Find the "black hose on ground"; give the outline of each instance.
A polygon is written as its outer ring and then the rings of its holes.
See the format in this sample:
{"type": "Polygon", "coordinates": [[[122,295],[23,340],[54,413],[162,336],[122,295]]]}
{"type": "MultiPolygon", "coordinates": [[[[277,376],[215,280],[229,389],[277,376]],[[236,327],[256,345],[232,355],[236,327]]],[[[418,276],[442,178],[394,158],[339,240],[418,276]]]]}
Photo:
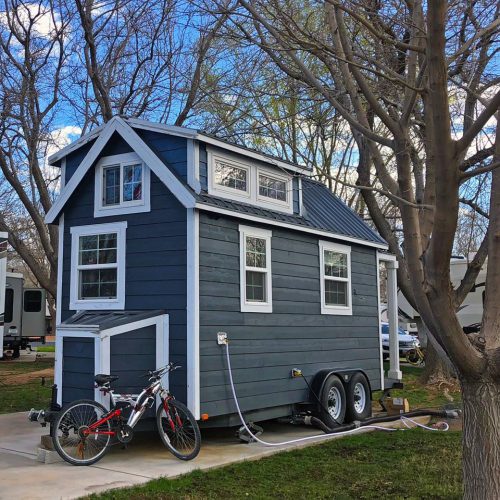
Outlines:
{"type": "Polygon", "coordinates": [[[361,421],[357,421],[349,424],[341,425],[334,427],[327,426],[323,421],[316,417],[304,417],[304,423],[315,426],[327,434],[332,434],[379,423],[390,422],[398,420],[402,417],[406,417],[431,416],[443,418],[458,418],[458,412],[454,410],[441,410],[417,409],[409,412],[386,416],[374,417],[361,421]]]}

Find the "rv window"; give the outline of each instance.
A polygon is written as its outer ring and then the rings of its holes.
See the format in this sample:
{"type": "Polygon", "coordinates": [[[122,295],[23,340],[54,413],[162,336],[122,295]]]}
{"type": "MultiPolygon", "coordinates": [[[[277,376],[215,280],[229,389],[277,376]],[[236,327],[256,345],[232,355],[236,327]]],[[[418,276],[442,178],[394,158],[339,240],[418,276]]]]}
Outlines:
{"type": "Polygon", "coordinates": [[[40,312],[42,309],[42,292],[39,290],[28,290],[24,292],[24,312],[40,312]]]}
{"type": "Polygon", "coordinates": [[[5,308],[4,321],[7,325],[7,323],[11,323],[13,320],[13,310],[14,294],[14,290],[10,288],[6,289],[5,304],[5,308]]]}

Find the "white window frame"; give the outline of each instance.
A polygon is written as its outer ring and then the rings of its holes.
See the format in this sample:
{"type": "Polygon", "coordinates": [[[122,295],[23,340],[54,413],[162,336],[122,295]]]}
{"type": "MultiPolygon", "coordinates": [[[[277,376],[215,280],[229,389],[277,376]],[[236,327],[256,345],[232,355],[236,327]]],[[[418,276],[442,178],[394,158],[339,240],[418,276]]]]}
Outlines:
{"type": "Polygon", "coordinates": [[[248,201],[251,196],[252,173],[250,166],[234,159],[216,154],[210,154],[208,177],[210,190],[216,194],[218,193],[227,198],[242,201],[248,201]],[[229,187],[220,185],[215,182],[215,170],[217,161],[219,161],[239,169],[245,170],[247,174],[247,182],[246,191],[244,191],[229,187]]]}
{"type": "Polygon", "coordinates": [[[352,291],[351,278],[352,274],[351,259],[351,247],[346,245],[321,240],[319,241],[320,263],[320,279],[321,301],[321,314],[342,315],[352,315],[352,291]],[[347,254],[347,261],[348,277],[346,278],[334,277],[325,276],[324,257],[324,251],[332,251],[347,254]],[[348,304],[347,306],[335,305],[327,305],[325,299],[325,279],[347,283],[347,298],[348,304]]]}
{"type": "Polygon", "coordinates": [[[293,211],[293,195],[292,178],[288,176],[275,173],[258,166],[256,176],[256,197],[259,202],[273,206],[285,208],[293,211]],[[285,183],[286,197],[286,201],[273,199],[260,194],[260,176],[261,174],[272,179],[280,181],[285,183]]]}
{"type": "Polygon", "coordinates": [[[262,207],[287,213],[293,214],[293,180],[292,175],[288,175],[284,172],[277,172],[271,168],[243,161],[239,158],[226,152],[222,153],[208,149],[207,151],[208,165],[208,190],[209,194],[262,207]],[[247,171],[247,190],[243,191],[219,185],[215,183],[215,165],[218,160],[238,168],[241,168],[247,171]],[[275,179],[286,182],[287,198],[286,202],[259,195],[259,173],[275,179]]]}
{"type": "MultiPolygon", "coordinates": [[[[249,312],[272,313],[272,278],[271,255],[271,245],[272,231],[255,227],[239,225],[240,239],[240,292],[241,312],[249,312]],[[256,270],[252,268],[247,269],[246,262],[246,236],[261,238],[266,240],[266,266],[265,270],[266,274],[266,302],[251,302],[246,301],[246,270],[256,270]]],[[[260,272],[265,268],[259,268],[260,272]]]]}
{"type": "Polygon", "coordinates": [[[150,193],[150,170],[137,153],[126,153],[124,154],[114,155],[101,158],[97,163],[95,169],[95,174],[94,217],[116,216],[116,215],[148,212],[151,210],[150,193]],[[103,178],[103,172],[106,167],[116,166],[120,165],[120,200],[123,200],[123,170],[126,165],[142,165],[142,200],[120,201],[119,204],[107,206],[103,204],[103,191],[104,187],[103,178]]]}
{"type": "Polygon", "coordinates": [[[123,310],[125,307],[125,272],[126,250],[126,237],[127,221],[121,222],[71,227],[71,263],[70,286],[70,310],[123,310]],[[83,300],[79,299],[79,237],[84,236],[107,234],[108,233],[117,233],[117,296],[113,299],[100,298],[83,300]]]}

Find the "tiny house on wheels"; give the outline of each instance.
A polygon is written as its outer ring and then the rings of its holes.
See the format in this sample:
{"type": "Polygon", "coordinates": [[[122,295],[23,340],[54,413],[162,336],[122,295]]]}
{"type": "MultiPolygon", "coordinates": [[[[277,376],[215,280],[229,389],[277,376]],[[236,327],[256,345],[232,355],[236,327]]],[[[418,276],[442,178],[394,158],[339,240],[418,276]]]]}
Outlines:
{"type": "Polygon", "coordinates": [[[225,332],[229,338],[233,376],[240,407],[253,422],[292,414],[300,404],[317,404],[302,377],[292,376],[302,373],[339,422],[354,400],[359,414],[368,414],[371,391],[387,388],[400,379],[397,342],[396,263],[386,252],[387,244],[304,167],[231,144],[195,130],[117,117],[51,156],[50,164],[61,169],[62,190],[45,220],[60,227],[56,351],[56,379],[60,404],[80,398],[96,398],[107,405],[104,395],[94,388],[94,373],[111,373],[120,377],[114,384],[118,392],[139,392],[145,371],[175,361],[184,367],[168,379],[169,388],[205,425],[222,426],[238,424],[223,345],[217,344],[218,333],[225,332]],[[379,305],[379,263],[387,265],[390,317],[395,341],[390,371],[385,377],[381,357],[379,305]]]}

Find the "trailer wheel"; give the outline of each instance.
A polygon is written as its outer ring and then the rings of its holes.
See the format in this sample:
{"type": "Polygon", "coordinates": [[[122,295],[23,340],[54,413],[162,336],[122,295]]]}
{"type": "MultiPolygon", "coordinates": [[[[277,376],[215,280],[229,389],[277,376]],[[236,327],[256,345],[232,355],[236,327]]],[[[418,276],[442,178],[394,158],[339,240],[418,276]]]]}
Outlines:
{"type": "Polygon", "coordinates": [[[360,372],[356,372],[351,378],[347,386],[347,414],[350,421],[363,420],[371,416],[371,394],[368,382],[365,376],[360,372]]]}
{"type": "Polygon", "coordinates": [[[331,374],[325,381],[321,391],[320,398],[321,404],[319,410],[320,415],[323,422],[330,427],[332,427],[343,423],[346,415],[346,395],[344,386],[338,376],[331,374]]]}

